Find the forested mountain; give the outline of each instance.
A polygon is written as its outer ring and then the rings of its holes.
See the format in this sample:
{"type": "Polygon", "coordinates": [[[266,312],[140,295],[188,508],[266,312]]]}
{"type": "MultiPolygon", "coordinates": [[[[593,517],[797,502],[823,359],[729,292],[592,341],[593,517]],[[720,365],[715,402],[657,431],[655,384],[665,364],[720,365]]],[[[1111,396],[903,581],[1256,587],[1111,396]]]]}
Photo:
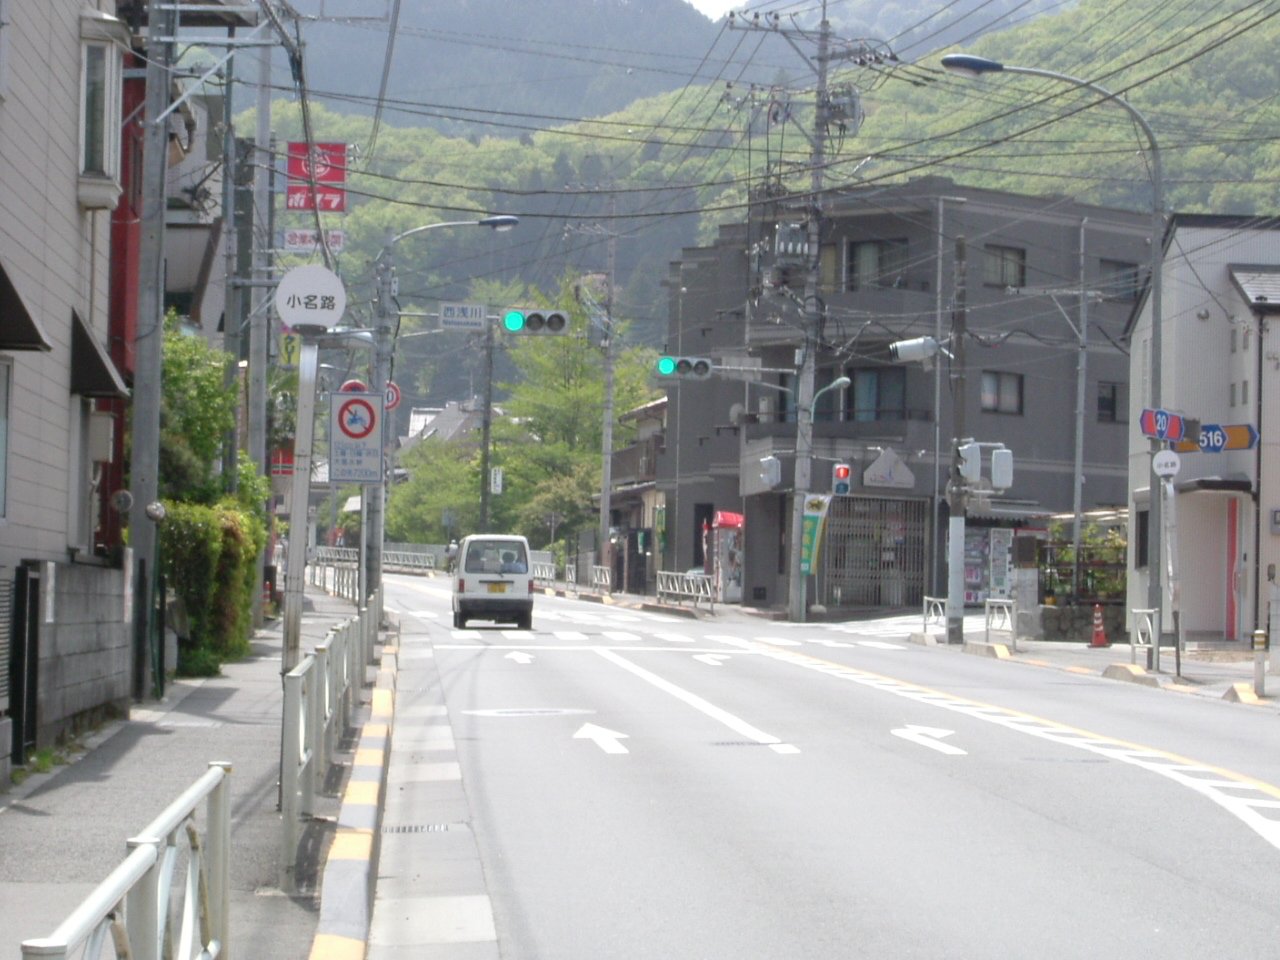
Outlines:
{"type": "MultiPolygon", "coordinates": [[[[387,231],[499,212],[520,215],[518,231],[499,237],[463,229],[429,233],[396,246],[404,309],[422,309],[438,299],[464,299],[477,281],[500,284],[512,300],[558,290],[566,277],[605,270],[610,238],[615,242],[617,265],[616,315],[630,323],[629,339],[661,346],[666,318],[665,267],[685,246],[712,236],[716,224],[743,218],[749,192],[805,189],[812,122],[812,72],[798,51],[758,56],[749,31],[722,31],[680,0],[554,1],[538,5],[537,23],[519,27],[528,34],[590,7],[595,14],[647,12],[664,23],[690,23],[661,37],[672,48],[689,39],[696,61],[716,62],[715,80],[687,66],[683,84],[671,74],[672,90],[573,123],[545,119],[565,107],[534,109],[541,117],[520,119],[515,103],[537,100],[546,87],[460,85],[451,94],[474,110],[495,110],[503,119],[456,137],[428,129],[410,111],[386,111],[375,154],[357,154],[352,171],[353,209],[344,217],[350,240],[342,269],[357,296],[367,302],[372,261],[387,231]],[[794,83],[736,83],[749,66],[794,83]]],[[[1167,209],[1273,215],[1280,207],[1280,115],[1272,54],[1280,37],[1280,11],[1274,3],[1185,0],[1173,9],[1157,0],[1083,0],[1053,5],[1038,18],[963,45],[970,52],[1091,81],[1135,104],[1155,131],[1164,165],[1167,209]]],[[[865,109],[865,122],[830,131],[826,188],[931,174],[1022,193],[1050,193],[1141,209],[1151,204],[1146,142],[1123,108],[1061,81],[1002,74],[969,81],[942,72],[937,51],[920,48],[914,61],[833,64],[832,90],[865,109]]],[[[402,364],[425,363],[411,401],[457,399],[473,392],[476,356],[459,333],[406,342],[402,364]]],[[[372,121],[323,96],[320,43],[308,42],[307,57],[316,138],[367,145],[372,121]]],[[[584,64],[565,39],[565,59],[524,58],[550,76],[557,70],[601,74],[600,90],[619,77],[609,67],[584,64]]],[[[491,17],[469,32],[508,36],[496,4],[473,0],[446,6],[491,17]]],[[[280,101],[273,122],[284,140],[302,136],[296,110],[280,101]]],[[[928,29],[926,9],[950,10],[958,4],[897,4],[919,31],[928,29]]],[[[652,25],[624,42],[603,34],[588,46],[652,46],[652,25]]],[[[447,57],[458,63],[471,59],[475,45],[458,43],[447,57]]],[[[982,21],[995,27],[1033,8],[1009,2],[1012,18],[982,21]]],[[[381,50],[360,68],[367,86],[381,50]]],[[[812,39],[798,38],[799,49],[813,53],[812,39]]],[[[426,67],[406,54],[403,69],[426,67]]],[[[831,3],[832,21],[848,5],[831,3]]],[[[438,19],[462,28],[442,10],[438,19]]],[[[840,41],[857,41],[837,28],[840,41]]]]}

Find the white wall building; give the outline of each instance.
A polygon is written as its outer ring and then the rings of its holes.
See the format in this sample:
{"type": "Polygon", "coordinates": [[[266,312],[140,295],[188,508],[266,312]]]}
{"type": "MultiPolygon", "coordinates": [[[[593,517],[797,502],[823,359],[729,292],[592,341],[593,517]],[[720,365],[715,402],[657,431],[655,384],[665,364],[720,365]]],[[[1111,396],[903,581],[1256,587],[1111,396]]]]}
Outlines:
{"type": "MultiPolygon", "coordinates": [[[[1274,219],[1203,215],[1175,215],[1167,232],[1162,286],[1161,408],[1224,431],[1205,430],[1204,445],[1211,447],[1223,438],[1229,448],[1217,453],[1180,444],[1181,467],[1174,479],[1175,542],[1182,636],[1189,641],[1246,639],[1257,626],[1265,626],[1268,585],[1280,561],[1280,330],[1269,329],[1280,308],[1280,222],[1274,219]],[[1254,429],[1261,441],[1248,447],[1254,429]]],[[[1148,607],[1147,531],[1153,442],[1141,433],[1141,411],[1154,407],[1151,398],[1151,311],[1148,299],[1130,329],[1131,363],[1129,418],[1130,517],[1128,603],[1130,610],[1148,607]]],[[[1161,621],[1164,634],[1173,632],[1172,605],[1167,589],[1161,621]]]]}

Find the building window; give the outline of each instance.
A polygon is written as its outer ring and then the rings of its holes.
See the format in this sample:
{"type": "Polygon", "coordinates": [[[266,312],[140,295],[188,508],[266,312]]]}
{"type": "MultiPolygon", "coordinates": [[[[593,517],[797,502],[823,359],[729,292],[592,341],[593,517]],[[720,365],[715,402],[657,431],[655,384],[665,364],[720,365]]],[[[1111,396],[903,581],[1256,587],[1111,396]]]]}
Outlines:
{"type": "Polygon", "coordinates": [[[84,10],[81,15],[80,166],[79,198],[81,205],[90,209],[109,209],[114,207],[120,193],[119,177],[122,86],[122,49],[127,49],[130,41],[127,27],[117,18],[96,10],[84,10]]]}
{"type": "Polygon", "coordinates": [[[984,412],[992,412],[1008,414],[1023,414],[1023,376],[1018,374],[990,371],[982,371],[981,407],[984,412]]]}
{"type": "Polygon", "coordinates": [[[1004,287],[1026,287],[1026,251],[1021,248],[996,245],[987,245],[984,249],[984,268],[983,281],[985,285],[1004,287]]]}
{"type": "Polygon", "coordinates": [[[1101,263],[1101,287],[1107,299],[1117,301],[1132,301],[1137,299],[1139,288],[1139,268],[1137,264],[1103,259],[1101,263]]]}
{"type": "Polygon", "coordinates": [[[1148,566],[1150,514],[1148,509],[1141,509],[1136,512],[1137,525],[1136,542],[1134,553],[1134,565],[1136,569],[1143,569],[1148,566]]]}
{"type": "Polygon", "coordinates": [[[824,244],[820,247],[819,264],[819,292],[824,293],[833,293],[838,292],[838,269],[839,261],[838,250],[835,244],[824,244]]]}
{"type": "Polygon", "coordinates": [[[1104,423],[1127,423],[1127,410],[1128,404],[1127,385],[1119,383],[1105,382],[1099,382],[1097,398],[1097,421],[1104,423]]]}
{"type": "Polygon", "coordinates": [[[847,269],[847,288],[852,291],[874,288],[898,288],[905,283],[908,245],[905,239],[850,242],[848,246],[847,269]]]}
{"type": "Polygon", "coordinates": [[[1247,406],[1249,403],[1249,381],[1241,381],[1240,402],[1241,406],[1247,406]]]}
{"type": "Polygon", "coordinates": [[[0,519],[7,517],[7,500],[8,454],[9,446],[8,442],[10,411],[10,402],[12,375],[12,366],[8,363],[0,361],[0,519]]]}
{"type": "Polygon", "coordinates": [[[1235,354],[1238,348],[1238,342],[1237,329],[1233,327],[1230,331],[1230,353],[1235,354]]]}
{"type": "Polygon", "coordinates": [[[1236,399],[1237,395],[1236,390],[1236,383],[1232,381],[1229,385],[1229,406],[1233,408],[1236,406],[1236,399]]]}
{"type": "Polygon", "coordinates": [[[905,369],[901,367],[852,369],[848,372],[853,384],[848,395],[848,419],[860,422],[887,420],[901,420],[905,418],[905,369]]]}

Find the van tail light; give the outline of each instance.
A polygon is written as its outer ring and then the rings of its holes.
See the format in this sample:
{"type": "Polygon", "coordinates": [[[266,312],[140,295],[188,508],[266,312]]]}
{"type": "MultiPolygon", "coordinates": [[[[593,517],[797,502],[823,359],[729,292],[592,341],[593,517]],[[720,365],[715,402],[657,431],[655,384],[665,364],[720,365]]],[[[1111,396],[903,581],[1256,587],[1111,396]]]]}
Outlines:
{"type": "Polygon", "coordinates": [[[461,593],[465,592],[465,578],[459,578],[457,582],[457,592],[461,593]]]}
{"type": "Polygon", "coordinates": [[[528,581],[528,592],[531,597],[534,593],[534,581],[531,576],[528,581]]]}

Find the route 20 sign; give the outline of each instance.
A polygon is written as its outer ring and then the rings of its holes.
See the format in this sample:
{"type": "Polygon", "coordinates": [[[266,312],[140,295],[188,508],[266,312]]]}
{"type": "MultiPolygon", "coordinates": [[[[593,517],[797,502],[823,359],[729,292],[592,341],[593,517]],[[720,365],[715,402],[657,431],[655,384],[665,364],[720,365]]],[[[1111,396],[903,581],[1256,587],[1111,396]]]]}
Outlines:
{"type": "Polygon", "coordinates": [[[1146,436],[1161,440],[1178,441],[1184,437],[1185,424],[1182,416],[1162,409],[1154,409],[1148,408],[1143,410],[1140,416],[1140,430],[1146,436]]]}

